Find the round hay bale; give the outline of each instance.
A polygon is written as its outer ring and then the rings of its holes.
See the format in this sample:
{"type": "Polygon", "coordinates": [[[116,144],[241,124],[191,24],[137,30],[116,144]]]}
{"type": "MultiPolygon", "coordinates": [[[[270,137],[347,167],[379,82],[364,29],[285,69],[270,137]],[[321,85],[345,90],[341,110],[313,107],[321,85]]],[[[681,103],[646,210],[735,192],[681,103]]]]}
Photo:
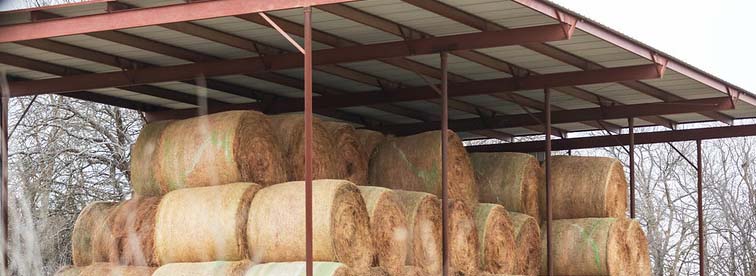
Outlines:
{"type": "MultiPolygon", "coordinates": [[[[395,189],[425,192],[434,194],[440,198],[442,192],[441,177],[441,131],[431,131],[411,136],[395,138],[390,138],[375,149],[369,165],[369,184],[395,189]]],[[[463,200],[469,206],[476,206],[478,202],[478,194],[473,170],[467,153],[459,137],[450,130],[447,134],[449,139],[448,158],[448,179],[449,199],[463,200]]]]}
{"type": "Polygon", "coordinates": [[[504,206],[506,210],[528,214],[539,221],[539,187],[543,186],[545,178],[544,172],[537,159],[530,154],[501,152],[502,153],[472,153],[470,157],[475,173],[479,189],[478,195],[480,202],[500,204],[504,206]]]}
{"type": "Polygon", "coordinates": [[[229,111],[184,120],[174,121],[140,135],[134,149],[138,154],[132,157],[133,170],[153,169],[153,172],[136,172],[141,178],[134,178],[135,191],[139,194],[148,195],[160,195],[176,189],[219,185],[237,182],[251,182],[267,185],[283,182],[287,180],[283,155],[276,142],[270,124],[263,113],[251,111],[229,111]],[[148,149],[153,146],[157,148],[153,152],[148,149]],[[153,187],[156,183],[161,187],[153,187]],[[160,138],[158,142],[151,141],[160,138]]]}
{"type": "Polygon", "coordinates": [[[406,264],[421,267],[428,275],[439,275],[442,271],[443,261],[442,246],[441,204],[436,196],[428,193],[396,190],[395,192],[408,222],[408,251],[406,264]]]}
{"type": "Polygon", "coordinates": [[[475,220],[478,233],[480,254],[480,266],[484,271],[494,273],[510,273],[514,272],[515,262],[515,252],[516,246],[513,227],[512,223],[507,211],[502,205],[484,203],[478,205],[475,211],[475,220]]]}
{"type": "Polygon", "coordinates": [[[134,193],[142,195],[160,195],[164,193],[161,187],[161,179],[160,175],[162,171],[160,164],[155,159],[161,147],[163,141],[162,136],[166,127],[170,125],[173,121],[169,120],[167,121],[160,121],[144,125],[131,151],[130,172],[131,170],[131,183],[134,193]]]}
{"type": "Polygon", "coordinates": [[[403,276],[427,276],[430,274],[425,273],[420,267],[414,266],[404,266],[401,272],[394,275],[403,276]]]}
{"type": "Polygon", "coordinates": [[[359,273],[359,275],[364,276],[388,276],[392,275],[386,269],[382,267],[371,267],[366,271],[359,273]]]}
{"type": "Polygon", "coordinates": [[[468,275],[477,275],[479,272],[480,257],[478,244],[479,240],[475,219],[471,209],[466,206],[461,200],[450,200],[448,210],[449,256],[451,268],[458,270],[468,275]]]}
{"type": "MultiPolygon", "coordinates": [[[[626,233],[630,220],[614,218],[586,218],[582,219],[552,220],[552,235],[554,274],[559,275],[635,275],[635,271],[632,265],[629,246],[626,242],[626,233]]],[[[546,235],[543,227],[541,236],[542,260],[546,259],[546,235]]],[[[546,262],[542,262],[540,271],[542,275],[547,273],[546,262]]]]}
{"type": "Polygon", "coordinates": [[[367,186],[360,186],[359,189],[365,202],[370,220],[370,225],[373,243],[376,252],[377,262],[373,264],[383,267],[392,274],[398,274],[404,266],[407,257],[408,247],[408,231],[406,218],[396,197],[393,191],[387,188],[367,186]]]}
{"type": "Polygon", "coordinates": [[[155,270],[156,268],[140,266],[122,266],[111,263],[94,263],[89,265],[80,267],[65,267],[58,270],[55,274],[55,276],[150,276],[155,270]]]}
{"type": "MultiPolygon", "coordinates": [[[[343,263],[354,269],[365,269],[371,266],[375,254],[370,235],[369,218],[364,201],[356,185],[344,180],[325,179],[313,181],[312,188],[313,206],[312,210],[313,218],[313,259],[317,261],[335,261],[343,263]]],[[[280,262],[305,260],[305,206],[304,181],[298,181],[279,184],[264,188],[257,193],[250,206],[246,235],[252,260],[256,262],[280,262]]]]}
{"type": "Polygon", "coordinates": [[[514,274],[530,275],[531,276],[539,274],[541,263],[541,232],[538,222],[532,217],[525,214],[513,212],[508,212],[512,222],[513,230],[513,235],[515,239],[515,257],[514,274]]]}
{"type": "MultiPolygon", "coordinates": [[[[273,131],[280,148],[284,154],[289,181],[300,181],[304,180],[304,117],[300,114],[283,114],[269,117],[272,125],[276,126],[273,131]]],[[[320,120],[314,118],[313,123],[313,145],[312,150],[313,154],[312,165],[312,169],[313,179],[342,179],[347,175],[346,170],[342,156],[336,149],[335,140],[331,137],[331,133],[324,127],[320,120]]]]}
{"type": "MultiPolygon", "coordinates": [[[[255,265],[250,268],[244,276],[306,276],[305,262],[286,262],[284,263],[268,263],[255,265]]],[[[341,263],[333,262],[313,262],[313,276],[355,276],[347,266],[341,263]]]]}
{"type": "MultiPolygon", "coordinates": [[[[594,217],[612,217],[621,218],[626,216],[627,206],[627,183],[622,165],[618,159],[603,157],[552,156],[551,174],[552,208],[553,219],[587,218],[594,217]]],[[[540,192],[541,202],[541,217],[546,218],[545,186],[540,192]]]]}
{"type": "Polygon", "coordinates": [[[357,185],[368,185],[367,180],[368,161],[369,157],[367,157],[362,153],[361,146],[356,135],[355,129],[352,125],[345,123],[329,121],[322,121],[323,126],[329,131],[331,136],[335,143],[335,148],[340,155],[340,159],[346,167],[345,170],[346,174],[344,179],[348,180],[357,185]]]}
{"type": "Polygon", "coordinates": [[[157,211],[155,231],[155,254],[159,265],[178,262],[235,261],[245,259],[249,256],[246,245],[246,237],[245,232],[250,202],[261,186],[251,183],[233,183],[225,185],[176,190],[165,195],[160,203],[157,211]]]}
{"type": "Polygon", "coordinates": [[[81,212],[75,222],[71,238],[72,246],[72,257],[74,266],[86,266],[95,262],[105,262],[109,261],[117,255],[115,240],[110,234],[107,221],[110,213],[116,206],[115,202],[100,202],[89,203],[81,212]]]}
{"type": "Polygon", "coordinates": [[[115,239],[117,251],[117,257],[114,261],[122,265],[137,266],[157,266],[154,254],[155,249],[154,242],[155,218],[158,204],[160,203],[160,197],[145,197],[135,196],[134,198],[124,201],[112,210],[108,218],[108,223],[112,237],[115,239]]]}
{"type": "Polygon", "coordinates": [[[630,248],[631,264],[635,267],[636,275],[640,276],[651,275],[651,269],[649,252],[648,247],[648,241],[642,228],[637,220],[631,220],[628,227],[626,238],[626,242],[630,248]]]}
{"type": "Polygon", "coordinates": [[[167,264],[160,267],[154,272],[152,276],[243,276],[247,270],[251,267],[251,263],[248,261],[217,261],[213,262],[185,263],[177,263],[167,264]]]}
{"type": "Polygon", "coordinates": [[[371,130],[365,129],[357,129],[355,132],[357,139],[360,144],[360,148],[367,160],[369,160],[375,148],[380,144],[386,139],[385,135],[379,132],[371,130]]]}

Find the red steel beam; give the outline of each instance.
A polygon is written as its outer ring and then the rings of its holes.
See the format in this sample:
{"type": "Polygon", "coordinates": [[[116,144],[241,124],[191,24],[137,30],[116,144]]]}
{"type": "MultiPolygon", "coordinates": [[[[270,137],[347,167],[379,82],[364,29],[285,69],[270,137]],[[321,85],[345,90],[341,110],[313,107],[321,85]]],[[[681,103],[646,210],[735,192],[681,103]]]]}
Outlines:
{"type": "MultiPolygon", "coordinates": [[[[552,112],[552,124],[571,123],[599,120],[623,119],[628,117],[651,116],[691,113],[706,111],[728,110],[736,108],[729,97],[718,97],[693,100],[639,104],[569,110],[556,111],[552,112]]],[[[462,132],[483,129],[491,129],[521,127],[541,124],[546,116],[546,112],[533,114],[504,115],[488,118],[474,118],[453,120],[449,122],[450,128],[458,132],[462,132]]],[[[440,122],[424,122],[420,123],[401,124],[385,126],[380,129],[386,132],[401,135],[407,135],[435,129],[440,122]]]]}
{"type": "Polygon", "coordinates": [[[82,34],[104,31],[141,27],[187,21],[199,20],[252,13],[306,7],[327,4],[348,2],[352,0],[275,0],[257,1],[239,0],[217,0],[213,1],[202,1],[146,8],[142,8],[124,11],[41,21],[4,26],[0,26],[0,43],[82,34]]]}
{"type": "MultiPolygon", "coordinates": [[[[756,136],[756,125],[741,125],[737,126],[716,127],[696,129],[664,131],[657,132],[635,133],[635,145],[702,140],[728,138],[750,136],[756,136]]],[[[629,134],[620,135],[561,139],[553,140],[553,150],[567,150],[622,146],[629,144],[629,134]]],[[[543,141],[532,141],[530,142],[506,143],[486,145],[472,146],[465,147],[470,152],[541,152],[543,149],[543,141]]]]}
{"type": "MultiPolygon", "coordinates": [[[[472,81],[460,83],[449,83],[449,97],[457,97],[496,93],[504,93],[522,90],[541,89],[549,87],[569,86],[621,81],[627,79],[651,79],[660,77],[655,65],[641,65],[588,71],[582,71],[548,74],[526,77],[472,81]]],[[[318,110],[409,101],[433,99],[438,97],[437,92],[432,88],[425,86],[378,91],[354,93],[334,96],[319,96],[313,107],[318,110]]],[[[271,113],[280,113],[301,111],[302,99],[295,99],[281,99],[267,107],[271,113]]],[[[218,112],[227,110],[259,108],[259,104],[253,103],[251,104],[227,105],[215,108],[209,106],[209,112],[218,112]]],[[[180,118],[189,114],[196,114],[196,109],[185,109],[181,111],[177,110],[169,114],[155,114],[156,118],[180,118]]]]}

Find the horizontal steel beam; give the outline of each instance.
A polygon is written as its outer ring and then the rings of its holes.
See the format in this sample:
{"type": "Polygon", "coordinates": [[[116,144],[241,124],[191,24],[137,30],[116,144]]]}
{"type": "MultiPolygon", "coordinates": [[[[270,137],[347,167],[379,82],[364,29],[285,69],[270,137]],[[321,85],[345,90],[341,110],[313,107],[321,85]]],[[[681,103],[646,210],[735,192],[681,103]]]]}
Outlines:
{"type": "MultiPolygon", "coordinates": [[[[638,133],[634,133],[635,145],[702,140],[728,138],[750,136],[756,136],[756,125],[743,125],[739,126],[731,126],[669,131],[638,133]]],[[[622,146],[629,144],[629,134],[623,134],[622,135],[561,139],[552,140],[552,150],[567,150],[622,146]]],[[[465,148],[470,152],[539,152],[543,151],[544,141],[534,141],[530,142],[507,143],[471,146],[465,148]]]]}
{"type": "MultiPolygon", "coordinates": [[[[557,111],[552,112],[552,124],[585,122],[587,121],[621,119],[632,117],[694,113],[705,111],[713,111],[733,109],[735,106],[729,97],[711,98],[680,101],[639,104],[557,111]]],[[[492,129],[521,127],[537,125],[544,121],[545,117],[543,113],[533,114],[504,115],[487,118],[474,118],[453,120],[449,120],[449,127],[455,131],[462,132],[484,129],[492,129]]],[[[385,126],[380,129],[384,132],[400,135],[408,135],[437,129],[440,122],[423,122],[419,123],[402,124],[385,126]]]]}
{"type": "MultiPolygon", "coordinates": [[[[473,81],[454,83],[449,83],[449,97],[457,97],[495,93],[505,93],[523,90],[539,89],[564,86],[584,85],[599,83],[613,82],[631,79],[653,79],[661,77],[656,69],[656,65],[639,65],[596,70],[557,73],[523,77],[473,81]]],[[[433,88],[426,86],[421,86],[379,91],[352,93],[341,95],[315,97],[313,107],[317,110],[332,109],[357,106],[366,106],[398,102],[434,99],[439,97],[433,88]]],[[[229,110],[252,109],[259,109],[266,110],[266,113],[281,113],[302,111],[303,100],[298,98],[288,98],[266,103],[256,103],[209,107],[209,112],[219,112],[229,110]]],[[[153,114],[154,118],[172,119],[189,117],[197,113],[197,109],[185,109],[153,114]]]]}
{"type": "Polygon", "coordinates": [[[261,12],[337,3],[349,2],[354,0],[270,0],[260,1],[238,0],[216,0],[214,1],[187,1],[187,3],[136,9],[116,12],[49,20],[4,26],[0,26],[0,43],[82,34],[105,31],[141,27],[179,22],[190,21],[261,12]]]}
{"type": "MultiPolygon", "coordinates": [[[[285,54],[220,61],[213,61],[164,67],[140,68],[122,71],[110,72],[13,83],[9,84],[12,92],[10,96],[18,96],[103,88],[117,87],[162,82],[188,80],[202,75],[207,77],[262,72],[302,67],[301,53],[290,53],[285,54]]],[[[562,40],[567,38],[560,24],[548,25],[488,32],[483,32],[365,45],[319,50],[313,52],[313,66],[324,65],[417,55],[429,54],[446,51],[486,48],[536,42],[562,40]]]]}

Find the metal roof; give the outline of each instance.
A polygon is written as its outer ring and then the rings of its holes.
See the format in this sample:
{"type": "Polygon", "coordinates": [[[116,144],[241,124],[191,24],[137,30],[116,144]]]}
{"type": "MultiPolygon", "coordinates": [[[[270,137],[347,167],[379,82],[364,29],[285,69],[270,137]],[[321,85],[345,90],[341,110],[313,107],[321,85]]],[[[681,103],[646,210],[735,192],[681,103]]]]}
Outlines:
{"type": "MultiPolygon", "coordinates": [[[[552,88],[552,111],[563,111],[726,97],[732,97],[735,108],[712,111],[646,116],[637,118],[635,125],[673,127],[678,124],[709,121],[732,124],[733,120],[756,117],[756,101],[751,93],[706,73],[668,55],[550,2],[534,0],[367,0],[313,6],[314,50],[393,42],[559,24],[572,28],[569,39],[539,43],[534,42],[469,50],[451,51],[448,64],[451,84],[507,78],[516,78],[641,65],[657,65],[664,70],[663,77],[638,80],[628,80],[552,88]]],[[[81,74],[116,72],[152,67],[165,67],[222,60],[233,60],[297,52],[285,38],[253,13],[161,24],[50,37],[29,36],[27,40],[10,39],[0,44],[0,70],[17,81],[50,79],[81,74]]],[[[302,66],[264,72],[207,76],[207,90],[197,85],[203,80],[189,79],[151,83],[137,86],[97,87],[83,92],[61,94],[149,111],[197,108],[195,96],[206,92],[211,104],[248,104],[260,101],[260,94],[292,98],[301,97],[302,66]],[[108,96],[106,100],[87,96],[91,93],[108,96]]],[[[423,86],[438,82],[440,72],[438,54],[429,53],[408,56],[362,60],[316,66],[314,72],[315,94],[340,95],[423,86]]],[[[0,32],[26,24],[61,21],[58,17],[73,18],[102,14],[118,14],[149,7],[192,4],[177,0],[159,1],[124,0],[117,1],[95,1],[0,13],[0,32]]],[[[481,93],[456,97],[450,103],[449,120],[457,120],[536,113],[542,109],[543,89],[517,89],[509,93],[481,93]]],[[[432,98],[363,106],[350,106],[339,108],[337,119],[348,119],[357,124],[377,126],[419,123],[437,120],[441,110],[432,98]]],[[[627,119],[597,117],[590,120],[554,124],[560,133],[602,129],[615,130],[627,126],[627,119]]],[[[495,137],[501,138],[542,133],[542,126],[512,126],[489,131],[477,130],[462,131],[465,138],[495,137]]],[[[300,9],[285,9],[265,12],[300,42],[302,15],[300,9]]]]}

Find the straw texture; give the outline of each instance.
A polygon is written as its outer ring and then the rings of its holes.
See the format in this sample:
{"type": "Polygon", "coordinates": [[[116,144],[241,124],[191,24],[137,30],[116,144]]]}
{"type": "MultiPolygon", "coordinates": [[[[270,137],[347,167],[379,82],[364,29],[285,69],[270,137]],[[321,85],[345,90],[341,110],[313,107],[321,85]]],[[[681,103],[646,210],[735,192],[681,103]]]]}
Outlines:
{"type": "Polygon", "coordinates": [[[112,202],[101,202],[92,202],[84,208],[79,215],[75,223],[71,239],[72,241],[72,257],[74,265],[79,266],[85,266],[97,262],[109,261],[110,256],[115,255],[115,240],[110,234],[107,225],[107,218],[111,210],[115,208],[116,203],[112,202]]]}
{"type": "Polygon", "coordinates": [[[408,235],[407,222],[403,212],[394,192],[387,188],[367,186],[360,186],[359,189],[365,202],[370,219],[370,225],[373,243],[376,253],[377,261],[373,264],[383,267],[391,274],[399,274],[404,266],[407,257],[408,247],[408,235]]]}
{"type": "MultiPolygon", "coordinates": [[[[335,261],[343,263],[356,270],[365,269],[371,266],[375,254],[370,235],[369,218],[364,201],[357,187],[349,181],[325,179],[313,181],[313,231],[313,258],[317,261],[335,261]]],[[[248,226],[246,232],[252,260],[256,262],[284,262],[305,260],[305,207],[304,182],[298,181],[273,185],[260,190],[252,201],[249,213],[248,226]]]]}
{"type": "Polygon", "coordinates": [[[167,264],[158,268],[153,274],[152,276],[243,276],[251,266],[250,261],[217,261],[213,262],[185,263],[177,263],[167,264]]]}
{"type": "Polygon", "coordinates": [[[417,266],[421,268],[430,275],[439,275],[442,271],[443,257],[441,249],[442,245],[441,204],[437,197],[428,193],[409,191],[395,190],[395,192],[408,222],[408,236],[409,248],[406,264],[417,266]]]}
{"type": "Polygon", "coordinates": [[[541,231],[538,222],[532,217],[521,213],[509,212],[509,215],[512,222],[514,236],[516,245],[515,254],[514,274],[531,275],[538,275],[540,270],[541,262],[541,231]]]}
{"type": "Polygon", "coordinates": [[[640,276],[651,275],[651,269],[649,252],[648,247],[648,241],[642,228],[637,220],[631,220],[628,226],[626,238],[626,243],[629,245],[631,264],[635,267],[636,275],[640,276]]]}
{"type": "Polygon", "coordinates": [[[367,176],[368,158],[363,153],[354,128],[352,125],[346,123],[327,121],[322,121],[323,126],[329,131],[330,135],[334,141],[336,150],[341,158],[333,161],[341,161],[345,168],[345,174],[344,179],[348,180],[357,185],[367,185],[367,176]]]}
{"type": "Polygon", "coordinates": [[[470,157],[475,171],[476,178],[479,188],[479,198],[480,202],[500,204],[504,206],[507,210],[527,214],[539,221],[539,196],[538,191],[539,187],[544,185],[545,178],[543,170],[535,157],[529,154],[501,152],[502,153],[472,153],[470,157]]]}
{"type": "Polygon", "coordinates": [[[152,267],[134,266],[120,266],[116,264],[108,263],[94,263],[87,266],[79,267],[65,267],[58,270],[54,275],[57,276],[150,276],[156,269],[152,267]]]}
{"type": "Polygon", "coordinates": [[[154,254],[155,249],[154,242],[154,235],[156,211],[161,199],[160,197],[146,197],[136,196],[129,200],[122,202],[112,210],[108,217],[108,224],[110,228],[110,232],[115,241],[117,251],[115,256],[109,261],[130,266],[157,266],[154,254]]]}
{"type": "Polygon", "coordinates": [[[513,273],[515,265],[515,252],[516,248],[513,225],[506,209],[502,205],[483,203],[478,205],[475,211],[475,221],[479,240],[480,258],[480,266],[484,271],[494,273],[513,273]]]}
{"type": "Polygon", "coordinates": [[[385,135],[379,132],[371,130],[365,129],[359,129],[355,131],[357,139],[360,144],[360,148],[364,156],[369,160],[375,148],[380,144],[386,139],[385,135]]]}
{"type": "Polygon", "coordinates": [[[479,241],[474,214],[472,210],[465,205],[463,201],[459,200],[450,200],[448,209],[449,241],[449,252],[450,266],[454,269],[458,270],[468,275],[475,275],[479,273],[480,261],[480,251],[478,245],[479,241]]]}
{"type": "MultiPolygon", "coordinates": [[[[305,262],[289,262],[287,263],[268,263],[256,265],[249,269],[245,276],[306,276],[305,262]]],[[[353,274],[347,266],[341,263],[333,262],[313,262],[313,276],[357,276],[362,274],[353,274]]]]}
{"type": "MultiPolygon", "coordinates": [[[[271,125],[275,126],[273,132],[280,148],[284,154],[285,162],[289,181],[299,181],[304,180],[304,117],[300,114],[285,114],[283,115],[269,116],[271,125]]],[[[320,120],[314,118],[313,123],[313,145],[312,149],[313,155],[313,179],[342,179],[347,176],[345,163],[337,148],[335,141],[328,130],[325,128],[320,120]]]]}
{"type": "Polygon", "coordinates": [[[158,208],[156,220],[155,235],[156,258],[161,265],[169,263],[182,262],[229,261],[241,260],[248,257],[245,232],[250,202],[256,193],[260,189],[259,185],[251,183],[234,183],[226,185],[177,190],[165,195],[158,208]]]}

